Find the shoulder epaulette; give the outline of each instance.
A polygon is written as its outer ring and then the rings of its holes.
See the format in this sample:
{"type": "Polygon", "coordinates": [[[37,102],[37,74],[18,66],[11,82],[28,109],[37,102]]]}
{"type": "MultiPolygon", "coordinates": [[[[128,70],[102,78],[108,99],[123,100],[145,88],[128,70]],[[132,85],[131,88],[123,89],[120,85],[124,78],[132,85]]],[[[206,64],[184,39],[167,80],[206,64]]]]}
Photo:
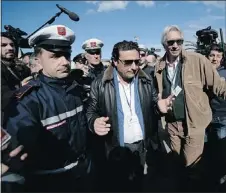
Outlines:
{"type": "Polygon", "coordinates": [[[34,88],[39,87],[39,85],[38,84],[34,84],[30,82],[29,83],[23,86],[16,92],[15,93],[15,97],[18,99],[22,99],[22,97],[26,95],[30,91],[34,88]]]}

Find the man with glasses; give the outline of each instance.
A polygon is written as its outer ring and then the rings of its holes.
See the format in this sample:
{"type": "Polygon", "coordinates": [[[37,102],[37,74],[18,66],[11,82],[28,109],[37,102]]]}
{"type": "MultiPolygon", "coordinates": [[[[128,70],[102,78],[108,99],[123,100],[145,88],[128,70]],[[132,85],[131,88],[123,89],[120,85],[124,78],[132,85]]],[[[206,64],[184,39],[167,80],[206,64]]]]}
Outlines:
{"type": "MultiPolygon", "coordinates": [[[[182,49],[183,42],[184,40],[182,31],[177,27],[179,26],[167,26],[164,30],[161,42],[166,51],[166,53],[156,66],[155,71],[159,93],[163,99],[172,93],[175,97],[175,101],[173,102],[172,109],[161,119],[166,121],[166,126],[162,126],[167,128],[169,135],[171,144],[171,148],[180,161],[182,158],[183,164],[186,168],[187,173],[195,172],[195,167],[197,167],[203,151],[205,130],[212,119],[212,113],[209,102],[208,96],[206,92],[208,90],[217,96],[221,96],[224,100],[226,97],[226,84],[225,79],[220,78],[217,72],[206,57],[193,52],[188,52],[182,49]]],[[[192,188],[187,186],[187,189],[192,188]]]]}
{"type": "Polygon", "coordinates": [[[104,45],[104,44],[101,40],[94,38],[92,38],[87,40],[83,43],[82,47],[85,51],[85,57],[87,60],[89,68],[89,72],[88,77],[92,78],[93,81],[99,74],[100,74],[105,70],[104,66],[101,61],[101,49],[104,45]]]}
{"type": "MultiPolygon", "coordinates": [[[[136,42],[124,41],[115,44],[112,53],[112,64],[106,70],[103,75],[94,80],[91,86],[91,91],[90,95],[91,99],[87,112],[89,129],[103,139],[105,143],[105,154],[108,158],[109,154],[114,148],[121,147],[125,147],[135,154],[141,168],[135,175],[140,174],[142,177],[146,156],[146,150],[153,149],[150,143],[151,138],[156,134],[157,126],[157,120],[154,109],[158,107],[161,112],[167,112],[172,102],[172,96],[170,96],[164,100],[158,101],[157,94],[153,85],[152,78],[139,68],[140,64],[140,50],[136,42]]],[[[114,184],[114,191],[123,191],[114,184]]],[[[124,173],[118,169],[118,178],[124,173]]],[[[110,177],[105,179],[108,183],[112,184],[110,177]]],[[[133,192],[139,192],[142,190],[133,190],[133,192]]],[[[129,166],[135,161],[130,161],[129,166]]],[[[142,180],[141,176],[138,180],[142,180]]]]}
{"type": "Polygon", "coordinates": [[[153,75],[154,73],[154,67],[149,66],[148,63],[147,59],[148,53],[148,49],[145,45],[141,44],[139,44],[140,54],[140,69],[141,69],[148,75],[155,76],[153,75]]]}

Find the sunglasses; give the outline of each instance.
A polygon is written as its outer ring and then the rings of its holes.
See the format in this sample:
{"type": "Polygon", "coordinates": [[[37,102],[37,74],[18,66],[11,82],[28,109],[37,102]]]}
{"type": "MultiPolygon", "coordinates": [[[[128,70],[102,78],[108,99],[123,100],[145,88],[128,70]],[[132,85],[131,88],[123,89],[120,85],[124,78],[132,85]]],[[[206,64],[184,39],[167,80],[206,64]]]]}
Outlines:
{"type": "Polygon", "coordinates": [[[147,54],[143,53],[139,55],[142,57],[146,57],[144,56],[147,54]]]}
{"type": "Polygon", "coordinates": [[[167,45],[170,46],[174,45],[175,41],[177,44],[178,45],[182,45],[184,41],[183,39],[179,39],[175,40],[169,40],[167,41],[167,45]]]}
{"type": "Polygon", "coordinates": [[[134,60],[123,60],[119,59],[125,66],[129,66],[133,64],[134,61],[135,65],[138,65],[136,66],[140,65],[140,59],[134,60]]]}
{"type": "Polygon", "coordinates": [[[99,55],[101,54],[101,50],[87,50],[87,54],[88,53],[92,55],[96,55],[94,54],[99,55]]]}

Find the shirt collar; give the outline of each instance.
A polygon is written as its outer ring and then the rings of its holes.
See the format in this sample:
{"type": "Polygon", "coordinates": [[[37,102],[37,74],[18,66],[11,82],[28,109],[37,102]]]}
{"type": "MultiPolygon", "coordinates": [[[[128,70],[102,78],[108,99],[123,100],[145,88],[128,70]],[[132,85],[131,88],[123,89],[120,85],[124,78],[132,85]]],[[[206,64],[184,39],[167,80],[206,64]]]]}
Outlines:
{"type": "Polygon", "coordinates": [[[169,62],[167,56],[166,59],[166,65],[169,66],[167,65],[172,66],[174,65],[175,66],[179,63],[180,57],[179,55],[176,60],[172,63],[169,62]]]}

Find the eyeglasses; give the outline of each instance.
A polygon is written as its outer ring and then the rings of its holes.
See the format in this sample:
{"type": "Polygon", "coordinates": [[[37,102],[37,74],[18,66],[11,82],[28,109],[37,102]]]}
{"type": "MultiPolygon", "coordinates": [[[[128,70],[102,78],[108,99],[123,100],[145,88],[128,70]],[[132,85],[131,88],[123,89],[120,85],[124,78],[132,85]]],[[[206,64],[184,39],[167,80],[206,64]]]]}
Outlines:
{"type": "Polygon", "coordinates": [[[87,54],[88,53],[92,55],[96,55],[94,54],[99,55],[101,54],[101,50],[87,50],[87,54]]]}
{"type": "Polygon", "coordinates": [[[179,39],[175,40],[169,40],[167,41],[167,45],[170,46],[174,45],[175,41],[177,44],[178,45],[182,45],[184,41],[183,39],[179,39]]]}
{"type": "Polygon", "coordinates": [[[129,66],[133,64],[134,61],[135,65],[138,65],[136,66],[140,65],[140,59],[132,60],[123,60],[119,59],[125,66],[129,66]]]}

